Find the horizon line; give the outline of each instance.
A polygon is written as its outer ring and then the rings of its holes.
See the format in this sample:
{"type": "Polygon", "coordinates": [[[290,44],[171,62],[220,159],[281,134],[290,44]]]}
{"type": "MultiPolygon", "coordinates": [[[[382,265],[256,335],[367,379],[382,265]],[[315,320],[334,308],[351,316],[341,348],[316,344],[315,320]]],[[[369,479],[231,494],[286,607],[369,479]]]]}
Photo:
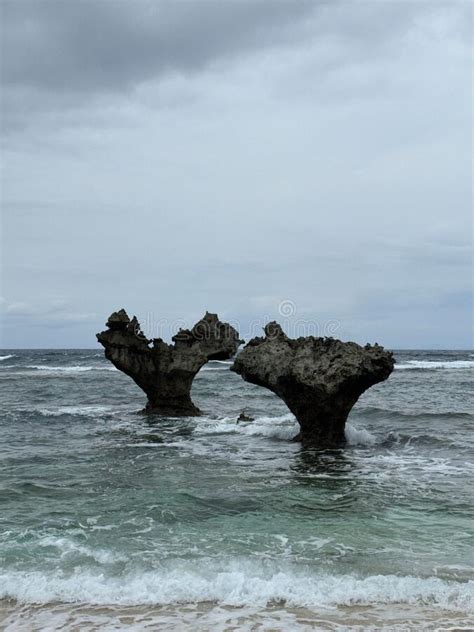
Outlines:
{"type": "MultiPolygon", "coordinates": [[[[0,351],[46,351],[53,350],[76,351],[80,350],[83,351],[99,351],[103,348],[98,346],[99,347],[0,347],[0,351]]],[[[474,346],[470,347],[442,347],[392,347],[381,345],[385,348],[392,351],[459,351],[474,352],[474,346]]]]}

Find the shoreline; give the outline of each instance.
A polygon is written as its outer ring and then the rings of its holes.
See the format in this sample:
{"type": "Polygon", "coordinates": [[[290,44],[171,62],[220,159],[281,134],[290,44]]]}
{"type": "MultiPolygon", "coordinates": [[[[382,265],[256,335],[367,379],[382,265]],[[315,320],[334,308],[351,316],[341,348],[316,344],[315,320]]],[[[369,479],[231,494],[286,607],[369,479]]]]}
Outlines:
{"type": "Polygon", "coordinates": [[[224,632],[235,630],[253,630],[264,626],[265,630],[281,631],[290,629],[299,631],[314,630],[405,630],[417,629],[455,632],[473,630],[471,613],[447,610],[420,604],[383,604],[360,606],[339,606],[332,608],[315,608],[292,607],[285,604],[233,606],[212,602],[187,603],[162,606],[138,605],[133,606],[117,605],[98,605],[55,602],[44,604],[21,603],[15,600],[3,599],[0,603],[0,624],[5,631],[23,629],[42,630],[46,624],[48,630],[72,629],[81,630],[121,629],[200,630],[218,630],[224,632]]]}

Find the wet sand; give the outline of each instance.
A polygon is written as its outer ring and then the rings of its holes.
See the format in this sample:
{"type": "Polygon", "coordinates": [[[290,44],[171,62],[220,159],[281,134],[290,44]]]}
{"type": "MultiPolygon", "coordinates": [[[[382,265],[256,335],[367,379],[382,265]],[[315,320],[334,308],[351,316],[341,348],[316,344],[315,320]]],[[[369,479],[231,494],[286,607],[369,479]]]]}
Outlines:
{"type": "Polygon", "coordinates": [[[343,631],[389,630],[394,631],[431,630],[452,632],[474,630],[474,623],[468,614],[450,612],[429,607],[411,606],[406,604],[371,607],[358,606],[316,610],[303,608],[293,608],[280,604],[258,608],[253,606],[239,607],[225,606],[207,602],[158,607],[140,606],[96,606],[76,604],[56,603],[43,605],[21,604],[12,600],[2,600],[0,604],[0,624],[3,631],[54,631],[58,630],[79,631],[119,630],[202,631],[224,632],[237,631],[251,632],[261,630],[268,632],[296,631],[301,632],[312,630],[343,631]]]}

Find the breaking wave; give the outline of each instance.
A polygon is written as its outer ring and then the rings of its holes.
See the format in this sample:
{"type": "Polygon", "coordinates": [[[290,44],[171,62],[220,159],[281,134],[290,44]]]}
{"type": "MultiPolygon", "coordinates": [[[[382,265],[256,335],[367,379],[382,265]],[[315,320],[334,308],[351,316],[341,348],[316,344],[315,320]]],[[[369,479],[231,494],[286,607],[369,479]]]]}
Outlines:
{"type": "Polygon", "coordinates": [[[474,369],[474,361],[470,360],[435,361],[421,360],[407,360],[405,363],[395,364],[395,369],[403,370],[418,369],[428,370],[437,369],[458,369],[456,370],[465,369],[474,369]]]}
{"type": "Polygon", "coordinates": [[[87,372],[96,370],[101,371],[117,371],[116,367],[106,366],[83,366],[79,365],[65,366],[36,365],[26,365],[24,368],[41,371],[62,372],[87,372]]]}
{"type": "MultiPolygon", "coordinates": [[[[288,441],[292,439],[298,434],[299,426],[293,414],[289,413],[279,416],[266,416],[258,417],[249,422],[242,422],[238,423],[235,417],[227,417],[219,419],[200,419],[195,431],[198,434],[241,434],[249,436],[258,436],[288,441]]],[[[357,428],[350,423],[346,423],[345,435],[348,445],[374,445],[377,441],[376,437],[366,430],[362,428],[357,428]]]]}
{"type": "Polygon", "coordinates": [[[377,440],[375,436],[365,429],[359,429],[355,427],[350,423],[346,423],[345,432],[345,437],[348,445],[374,445],[377,440]]]}
{"type": "Polygon", "coordinates": [[[88,405],[84,406],[62,406],[55,408],[46,408],[34,409],[43,416],[48,417],[59,417],[63,415],[75,415],[93,417],[100,416],[106,413],[112,413],[112,406],[88,405]]]}
{"type": "MultiPolygon", "coordinates": [[[[131,573],[118,576],[99,574],[92,569],[76,570],[69,575],[63,572],[15,571],[0,574],[0,598],[15,599],[24,603],[76,602],[97,605],[115,604],[126,605],[164,605],[195,602],[216,602],[231,606],[253,605],[264,606],[282,602],[286,605],[308,608],[343,605],[347,606],[402,603],[429,605],[447,610],[464,612],[474,610],[474,581],[461,583],[434,577],[423,578],[411,576],[379,575],[362,578],[354,575],[315,574],[308,568],[281,567],[235,558],[227,561],[226,565],[204,560],[197,562],[175,561],[172,567],[131,573]]],[[[100,558],[112,562],[115,558],[100,550],[100,558]]],[[[90,555],[88,548],[84,554],[90,555]]]]}
{"type": "Polygon", "coordinates": [[[226,417],[219,419],[200,419],[195,429],[196,434],[241,434],[251,436],[259,436],[284,440],[290,440],[298,433],[298,425],[295,418],[290,412],[283,415],[274,417],[266,416],[258,417],[250,422],[242,422],[238,423],[236,417],[226,417]]]}
{"type": "Polygon", "coordinates": [[[14,354],[10,354],[8,355],[0,356],[0,361],[3,361],[14,357],[14,354]]]}

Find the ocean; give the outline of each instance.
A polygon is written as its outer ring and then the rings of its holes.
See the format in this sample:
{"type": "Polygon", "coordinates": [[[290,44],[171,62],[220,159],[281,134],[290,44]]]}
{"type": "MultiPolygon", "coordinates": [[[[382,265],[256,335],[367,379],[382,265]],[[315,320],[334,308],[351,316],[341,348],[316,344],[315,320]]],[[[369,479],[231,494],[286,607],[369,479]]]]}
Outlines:
{"type": "Polygon", "coordinates": [[[472,351],[396,351],[397,366],[389,380],[367,391],[352,411],[346,431],[347,447],[335,451],[306,450],[291,440],[298,426],[280,399],[229,371],[230,362],[210,362],[195,378],[192,398],[205,413],[199,418],[157,419],[136,414],[145,405],[145,396],[131,380],[111,366],[98,350],[5,350],[0,352],[1,405],[0,410],[0,628],[6,630],[414,630],[474,630],[473,390],[474,358],[472,351]],[[243,408],[256,418],[253,422],[235,422],[243,408]]]}

